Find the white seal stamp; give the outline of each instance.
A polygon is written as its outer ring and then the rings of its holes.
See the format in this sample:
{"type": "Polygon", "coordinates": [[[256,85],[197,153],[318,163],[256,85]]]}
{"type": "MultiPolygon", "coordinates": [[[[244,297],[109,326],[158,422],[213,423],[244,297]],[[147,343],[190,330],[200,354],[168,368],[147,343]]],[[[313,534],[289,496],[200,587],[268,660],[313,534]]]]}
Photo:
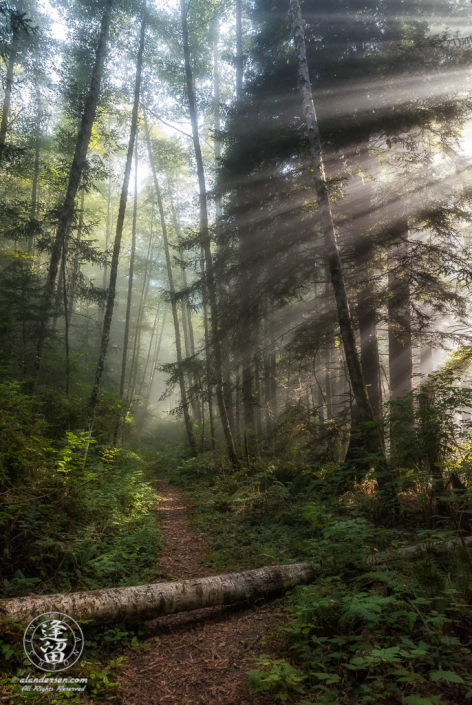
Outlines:
{"type": "Polygon", "coordinates": [[[48,672],[56,672],[63,671],[71,667],[81,656],[84,646],[83,633],[75,620],[66,614],[55,612],[41,614],[31,621],[24,633],[23,644],[26,656],[33,665],[41,670],[48,672]]]}

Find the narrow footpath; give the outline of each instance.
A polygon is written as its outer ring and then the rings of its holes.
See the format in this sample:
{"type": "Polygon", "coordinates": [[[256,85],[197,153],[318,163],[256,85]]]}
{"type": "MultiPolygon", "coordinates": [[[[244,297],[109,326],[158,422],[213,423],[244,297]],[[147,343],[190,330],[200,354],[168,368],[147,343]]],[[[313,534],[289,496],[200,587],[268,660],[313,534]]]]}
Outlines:
{"type": "MultiPolygon", "coordinates": [[[[255,659],[262,654],[272,654],[276,648],[273,635],[273,607],[267,603],[253,608],[242,605],[204,608],[196,611],[158,618],[151,623],[152,631],[147,645],[151,647],[149,652],[132,655],[124,665],[124,672],[121,678],[121,700],[124,705],[156,705],[162,703],[168,705],[268,705],[274,702],[272,694],[249,694],[247,672],[255,667],[255,659]]],[[[216,574],[198,559],[208,551],[205,542],[197,536],[190,521],[188,507],[179,491],[159,480],[158,491],[161,498],[158,508],[165,546],[159,558],[159,568],[168,575],[167,580],[183,580],[216,574]]]]}

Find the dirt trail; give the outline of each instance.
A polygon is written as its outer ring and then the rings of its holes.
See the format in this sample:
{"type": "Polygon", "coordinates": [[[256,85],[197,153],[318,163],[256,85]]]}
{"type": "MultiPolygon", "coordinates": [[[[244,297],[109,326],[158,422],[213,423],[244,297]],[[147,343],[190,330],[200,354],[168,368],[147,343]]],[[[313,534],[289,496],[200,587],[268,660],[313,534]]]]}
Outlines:
{"type": "MultiPolygon", "coordinates": [[[[273,702],[273,696],[268,694],[250,695],[247,683],[247,671],[254,667],[254,660],[260,653],[271,653],[275,644],[268,644],[272,623],[272,609],[270,605],[263,605],[255,609],[235,605],[230,607],[214,607],[158,618],[152,622],[152,634],[148,644],[151,648],[149,652],[133,656],[126,662],[122,679],[121,700],[126,705],[156,705],[162,703],[166,705],[267,705],[273,702]],[[161,639],[157,643],[153,640],[157,636],[161,639]]],[[[163,498],[158,506],[164,535],[164,547],[159,559],[159,567],[169,574],[169,579],[187,579],[215,574],[210,568],[196,559],[208,550],[204,541],[196,535],[189,519],[188,508],[180,492],[163,482],[159,482],[158,492],[163,498]]]]}

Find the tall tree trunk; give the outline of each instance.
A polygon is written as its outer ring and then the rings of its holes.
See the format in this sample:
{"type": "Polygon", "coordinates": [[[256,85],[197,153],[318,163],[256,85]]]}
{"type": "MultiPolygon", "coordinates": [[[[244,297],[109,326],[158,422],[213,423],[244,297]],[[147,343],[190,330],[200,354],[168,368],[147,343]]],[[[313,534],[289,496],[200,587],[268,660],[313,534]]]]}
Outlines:
{"type": "MultiPolygon", "coordinates": [[[[347,197],[347,208],[353,220],[354,256],[357,275],[361,282],[358,289],[357,298],[360,340],[360,347],[361,365],[372,409],[375,417],[380,417],[382,412],[382,395],[380,362],[376,323],[376,303],[375,299],[376,289],[373,267],[373,248],[372,241],[368,233],[372,226],[372,211],[373,195],[372,182],[359,177],[353,179],[353,186],[351,198],[347,197]]],[[[366,143],[361,143],[357,158],[357,162],[360,169],[368,169],[370,161],[366,143]]]]}
{"type": "Polygon", "coordinates": [[[203,246],[201,249],[200,267],[203,284],[202,291],[203,315],[204,331],[205,353],[206,379],[208,411],[210,431],[210,442],[212,450],[216,449],[216,444],[213,409],[213,395],[212,370],[210,354],[210,339],[208,323],[208,297],[207,293],[208,289],[205,279],[205,260],[203,246]]]}
{"type": "Polygon", "coordinates": [[[155,317],[150,339],[147,356],[141,381],[138,393],[138,398],[141,399],[143,390],[145,383],[152,350],[153,351],[155,335],[158,328],[159,319],[160,311],[160,305],[158,304],[155,317]]]}
{"type": "Polygon", "coordinates": [[[244,429],[247,437],[254,434],[255,426],[255,414],[254,391],[254,377],[252,364],[253,360],[245,353],[243,356],[242,383],[242,401],[243,407],[244,429]]]}
{"type": "MultiPolygon", "coordinates": [[[[107,251],[108,249],[111,231],[111,191],[112,181],[111,172],[110,170],[108,182],[107,205],[106,233],[105,240],[105,250],[107,251]]],[[[105,260],[103,275],[103,288],[106,289],[107,287],[107,263],[105,260]]],[[[111,165],[109,163],[109,169],[111,169],[111,165]]]]}
{"type": "Polygon", "coordinates": [[[298,64],[298,76],[304,115],[308,131],[311,161],[314,173],[315,187],[319,208],[317,217],[321,222],[328,259],[330,275],[336,301],[338,320],[350,378],[358,406],[361,422],[373,421],[373,412],[368,397],[356,344],[353,324],[350,312],[343,272],[333,222],[322,156],[318,125],[312,95],[306,53],[303,22],[298,0],[290,0],[293,32],[298,64]]]}
{"type": "Polygon", "coordinates": [[[388,310],[389,371],[390,377],[391,399],[396,399],[404,393],[413,390],[412,377],[413,373],[411,327],[410,299],[409,282],[402,274],[402,259],[408,255],[408,227],[405,221],[403,235],[399,242],[393,245],[389,258],[389,264],[388,285],[389,289],[388,310]]]}
{"type": "Polygon", "coordinates": [[[255,406],[255,424],[256,436],[259,440],[262,436],[262,425],[261,402],[261,389],[260,366],[260,355],[257,351],[254,357],[254,374],[255,392],[254,396],[255,406]]]}
{"type": "MultiPolygon", "coordinates": [[[[214,62],[213,66],[214,78],[214,127],[215,131],[214,148],[214,153],[215,169],[218,169],[221,155],[221,143],[218,134],[221,128],[220,113],[220,96],[219,51],[218,47],[219,41],[219,30],[218,23],[215,23],[213,38],[213,56],[214,62]]],[[[216,217],[218,218],[221,214],[221,194],[218,192],[215,197],[216,217]]]]}
{"type": "Polygon", "coordinates": [[[271,380],[270,357],[270,353],[266,353],[263,358],[264,372],[264,391],[265,413],[266,434],[267,438],[271,436],[273,427],[272,419],[271,398],[271,380]]]}
{"type": "Polygon", "coordinates": [[[244,60],[242,38],[242,0],[236,0],[236,97],[237,101],[240,101],[242,97],[243,76],[244,64],[244,60]]]}
{"type": "MultiPolygon", "coordinates": [[[[8,127],[8,121],[10,110],[14,69],[17,55],[19,39],[19,33],[15,32],[11,44],[10,53],[7,70],[4,99],[3,103],[2,118],[0,125],[0,164],[4,155],[6,144],[6,138],[8,127]]],[[[21,15],[23,8],[23,0],[19,0],[17,7],[17,12],[21,15]]]]}
{"type": "Polygon", "coordinates": [[[130,386],[131,392],[129,396],[130,407],[134,396],[138,374],[141,331],[149,288],[150,282],[150,278],[148,278],[148,269],[150,260],[152,256],[153,224],[153,203],[151,206],[151,214],[150,233],[143,280],[143,286],[142,286],[135,332],[131,368],[131,382],[130,386]]]}
{"type": "Polygon", "coordinates": [[[274,312],[272,311],[269,321],[269,333],[271,345],[270,356],[270,404],[273,417],[276,421],[278,412],[277,395],[277,354],[274,340],[275,334],[274,312]]]}
{"type": "MultiPolygon", "coordinates": [[[[126,311],[122,361],[120,384],[120,397],[124,400],[128,349],[132,299],[135,255],[136,249],[136,235],[137,213],[137,170],[138,164],[137,145],[137,135],[136,133],[135,144],[135,186],[132,225],[132,238],[129,268],[128,290],[126,311]]],[[[128,385],[128,396],[130,390],[128,385]]]]}
{"type": "MultiPolygon", "coordinates": [[[[181,301],[182,325],[184,336],[185,353],[187,358],[194,357],[195,353],[194,336],[191,311],[187,297],[181,301]]],[[[171,211],[175,233],[179,241],[181,237],[181,229],[179,220],[172,196],[172,190],[169,182],[169,191],[171,211]]],[[[184,254],[182,250],[180,251],[181,263],[181,281],[182,287],[185,291],[188,286],[184,254]]],[[[201,413],[200,404],[193,394],[191,404],[192,408],[192,412],[198,423],[201,423],[201,413]]],[[[196,382],[195,375],[190,374],[190,382],[192,387],[196,388],[196,382]]]]}
{"type": "Polygon", "coordinates": [[[206,273],[206,280],[210,313],[212,345],[213,345],[216,383],[216,393],[220,416],[227,447],[229,458],[233,465],[237,466],[238,462],[224,399],[224,386],[221,344],[219,337],[218,314],[216,288],[213,271],[213,266],[208,225],[207,199],[202,152],[201,151],[192,71],[191,67],[186,5],[185,0],[180,0],[183,44],[189,109],[198,176],[200,201],[200,233],[205,255],[206,273]]]}
{"type": "Polygon", "coordinates": [[[156,193],[161,222],[161,226],[165,252],[171,300],[171,307],[173,316],[178,374],[181,396],[181,402],[189,445],[193,455],[197,455],[197,448],[189,412],[189,407],[182,364],[182,357],[180,331],[177,307],[175,296],[175,289],[167,233],[167,229],[160,188],[157,176],[151,145],[150,137],[146,115],[144,115],[145,126],[149,157],[156,193]]]}
{"type": "Polygon", "coordinates": [[[152,368],[151,375],[148,392],[146,397],[145,410],[149,404],[155,375],[156,367],[159,357],[161,347],[162,339],[165,328],[166,319],[167,313],[167,304],[164,308],[163,317],[160,333],[157,342],[156,350],[154,355],[152,368]]]}
{"type": "Polygon", "coordinates": [[[77,234],[76,250],[74,256],[73,267],[69,294],[68,313],[68,320],[70,324],[74,310],[76,292],[77,282],[80,270],[79,257],[79,249],[81,241],[81,236],[83,225],[85,189],[82,189],[81,198],[79,220],[77,234]]]}
{"type": "MultiPolygon", "coordinates": [[[[32,186],[30,218],[32,222],[36,219],[37,211],[37,195],[39,174],[40,154],[41,122],[41,95],[38,85],[36,88],[37,111],[36,122],[35,147],[35,155],[32,186]]],[[[32,235],[30,235],[28,245],[28,251],[31,257],[34,253],[34,239],[32,235]]]]}
{"type": "Polygon", "coordinates": [[[236,388],[235,411],[235,435],[236,443],[239,450],[241,447],[241,386],[240,370],[239,365],[237,365],[236,372],[236,388]]]}
{"type": "MultiPolygon", "coordinates": [[[[361,364],[370,402],[375,416],[380,418],[382,411],[382,402],[380,361],[377,334],[376,321],[375,287],[371,278],[366,282],[362,283],[361,288],[358,292],[357,297],[360,338],[361,364]]],[[[355,252],[356,266],[363,275],[369,277],[372,273],[370,264],[372,256],[372,244],[369,237],[359,236],[355,245],[355,252]]]]}
{"type": "Polygon", "coordinates": [[[332,285],[336,302],[338,322],[349,376],[357,406],[359,421],[363,426],[365,456],[377,455],[378,478],[380,487],[384,487],[388,477],[388,469],[381,436],[375,425],[368,424],[375,419],[368,396],[356,343],[354,330],[347,295],[340,255],[336,240],[322,155],[318,124],[312,94],[306,52],[304,29],[299,0],[290,0],[292,26],[298,65],[298,77],[304,118],[307,126],[311,160],[314,177],[316,194],[319,208],[316,215],[322,229],[332,285]]]}
{"type": "Polygon", "coordinates": [[[63,248],[62,265],[63,283],[62,281],[63,291],[65,327],[64,331],[65,339],[65,354],[66,376],[66,387],[65,391],[67,396],[70,394],[70,357],[69,334],[69,324],[67,287],[66,274],[67,252],[67,244],[65,239],[64,241],[63,248]]]}
{"type": "Polygon", "coordinates": [[[143,0],[140,39],[136,67],[136,76],[130,135],[128,146],[124,178],[121,194],[113,253],[110,271],[110,276],[99,357],[91,396],[89,401],[86,428],[90,436],[92,432],[95,413],[98,402],[105,362],[108,349],[115,299],[119,257],[126,209],[133,152],[137,132],[139,101],[141,83],[146,21],[146,1],[143,0]]]}
{"type": "Polygon", "coordinates": [[[100,95],[100,87],[105,61],[110,20],[114,0],[107,0],[101,23],[101,29],[92,74],[91,82],[82,117],[65,197],[58,219],[55,239],[53,243],[46,283],[43,294],[42,309],[37,345],[36,368],[40,369],[46,332],[46,326],[53,297],[58,268],[65,238],[70,229],[73,219],[76,196],[85,162],[92,131],[93,124],[100,95]]]}

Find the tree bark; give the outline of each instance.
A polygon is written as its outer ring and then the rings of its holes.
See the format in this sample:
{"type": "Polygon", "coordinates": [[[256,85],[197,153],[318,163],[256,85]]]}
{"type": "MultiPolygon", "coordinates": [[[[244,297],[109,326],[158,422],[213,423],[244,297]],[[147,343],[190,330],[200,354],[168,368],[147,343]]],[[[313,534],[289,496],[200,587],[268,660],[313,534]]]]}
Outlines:
{"type": "MultiPolygon", "coordinates": [[[[41,119],[41,96],[39,86],[37,86],[36,91],[37,109],[35,143],[35,156],[32,186],[30,218],[32,222],[36,219],[37,209],[37,195],[39,174],[40,156],[41,119]]],[[[30,235],[28,245],[28,251],[31,257],[34,255],[34,239],[32,235],[30,235]]]]}
{"type": "Polygon", "coordinates": [[[52,248],[47,278],[43,294],[42,311],[37,344],[36,369],[40,369],[46,332],[46,324],[54,294],[54,289],[64,240],[68,233],[73,219],[76,196],[85,162],[92,131],[93,124],[100,95],[100,86],[104,68],[111,13],[114,0],[107,0],[101,23],[101,28],[92,75],[91,82],[78,134],[74,156],[69,176],[69,181],[65,197],[58,220],[55,239],[52,248]]]}
{"type": "Polygon", "coordinates": [[[356,344],[353,325],[349,306],[339,250],[337,245],[326,180],[316,114],[312,96],[306,52],[303,22],[298,0],[291,0],[292,25],[298,64],[298,76],[304,115],[308,131],[311,160],[314,173],[315,187],[319,209],[317,216],[321,224],[328,258],[330,275],[335,297],[339,324],[346,360],[353,389],[359,410],[360,421],[365,422],[373,420],[373,412],[368,397],[356,344]]]}
{"type": "Polygon", "coordinates": [[[277,596],[296,585],[312,582],[317,576],[317,572],[307,563],[267,567],[236,573],[195,579],[172,583],[157,583],[133,587],[115,588],[75,593],[28,597],[0,600],[1,623],[8,619],[26,624],[39,614],[46,612],[61,612],[75,619],[92,620],[96,623],[109,623],[120,621],[152,619],[163,615],[198,609],[209,606],[224,605],[255,598],[277,596]]]}
{"type": "Polygon", "coordinates": [[[141,83],[146,21],[146,1],[143,0],[142,18],[138,53],[136,67],[136,75],[131,124],[123,184],[121,193],[116,232],[110,272],[110,278],[98,362],[95,374],[94,384],[89,402],[86,429],[91,436],[95,413],[98,402],[106,356],[107,355],[115,300],[118,266],[127,200],[134,145],[137,132],[139,101],[141,83]]]}
{"type": "MultiPolygon", "coordinates": [[[[126,311],[122,361],[120,384],[120,389],[119,393],[122,400],[125,394],[125,387],[128,349],[132,298],[134,270],[134,263],[136,248],[136,234],[137,212],[137,170],[138,166],[137,149],[137,135],[136,133],[135,144],[135,186],[133,212],[132,225],[132,238],[129,268],[128,290],[126,311]]],[[[128,386],[128,396],[130,390],[128,386]]]]}
{"type": "Polygon", "coordinates": [[[143,408],[147,409],[150,401],[155,373],[156,367],[159,357],[163,334],[165,327],[167,312],[167,304],[164,308],[163,317],[160,333],[157,342],[156,350],[153,359],[151,375],[149,383],[149,388],[146,397],[146,402],[143,408]]]}
{"type": "MultiPolygon", "coordinates": [[[[150,283],[150,276],[148,280],[148,268],[153,255],[152,247],[153,233],[153,203],[151,207],[150,233],[143,280],[139,305],[134,339],[133,352],[131,366],[131,379],[129,399],[129,409],[133,400],[138,378],[139,358],[141,346],[141,331],[150,283]]],[[[154,337],[154,330],[152,337],[154,337]]]]}
{"type": "MultiPolygon", "coordinates": [[[[380,417],[382,412],[382,399],[380,369],[380,362],[376,324],[375,287],[371,280],[363,284],[357,295],[360,341],[361,364],[370,402],[375,417],[380,417]]],[[[356,242],[355,249],[356,266],[363,272],[365,276],[371,274],[370,262],[372,255],[372,243],[366,236],[360,236],[356,242]]]]}
{"type": "Polygon", "coordinates": [[[167,228],[160,188],[157,176],[151,145],[150,137],[146,115],[144,115],[146,137],[149,155],[149,159],[155,187],[161,224],[165,253],[171,300],[171,307],[173,316],[178,374],[181,396],[181,402],[189,445],[193,455],[197,455],[197,448],[189,412],[189,405],[187,397],[184,374],[182,366],[182,355],[180,331],[172,267],[167,232],[167,228]]]}
{"type": "Polygon", "coordinates": [[[364,445],[367,455],[374,454],[379,458],[377,462],[379,487],[383,488],[388,478],[388,467],[380,433],[376,427],[368,424],[374,420],[374,416],[367,392],[357,349],[353,324],[350,311],[339,250],[337,245],[322,155],[318,124],[312,94],[306,52],[304,30],[299,0],[290,0],[293,33],[298,65],[298,75],[304,119],[306,123],[318,205],[317,217],[322,230],[332,284],[336,303],[338,322],[349,376],[356,401],[359,421],[362,425],[365,438],[364,445]]]}
{"type": "MultiPolygon", "coordinates": [[[[187,358],[195,357],[195,346],[191,311],[187,297],[181,301],[182,325],[184,336],[185,353],[187,358]]],[[[169,182],[169,190],[171,211],[175,233],[179,241],[182,233],[177,212],[173,200],[171,187],[169,182]]],[[[181,279],[182,287],[185,291],[188,286],[184,254],[182,250],[180,251],[181,263],[181,279]]],[[[193,414],[199,424],[201,422],[201,412],[198,400],[192,395],[191,405],[193,414]]],[[[196,382],[195,375],[190,374],[190,382],[192,387],[196,387],[196,382]]]]}
{"type": "MultiPolygon", "coordinates": [[[[306,563],[270,566],[238,573],[232,573],[171,583],[154,583],[140,586],[87,591],[75,593],[20,597],[0,600],[0,627],[8,626],[12,620],[27,625],[34,617],[46,612],[59,612],[80,620],[90,620],[102,624],[124,621],[151,619],[161,616],[210,606],[225,605],[256,598],[277,596],[299,584],[308,584],[314,582],[318,576],[317,567],[306,563]]],[[[374,554],[367,561],[371,566],[404,557],[410,559],[416,556],[437,551],[447,551],[457,546],[467,547],[472,545],[472,536],[466,536],[445,541],[429,542],[374,554]]]]}
{"type": "Polygon", "coordinates": [[[242,38],[242,0],[236,0],[236,100],[240,101],[242,97],[243,76],[244,64],[244,60],[242,38]]]}
{"type": "MultiPolygon", "coordinates": [[[[111,168],[111,164],[108,165],[110,170],[108,182],[107,205],[106,234],[105,235],[105,250],[107,251],[108,249],[111,230],[111,189],[112,183],[111,168]]],[[[103,274],[103,288],[106,289],[107,287],[107,270],[108,268],[106,260],[105,262],[103,274]]]]}
{"type": "Polygon", "coordinates": [[[402,274],[402,259],[407,255],[408,247],[408,228],[405,221],[403,237],[398,243],[394,244],[389,257],[390,270],[388,276],[389,297],[388,302],[388,332],[389,354],[389,367],[391,399],[396,399],[404,393],[413,390],[412,376],[413,372],[410,303],[409,281],[402,274]]]}
{"type": "MultiPolygon", "coordinates": [[[[6,78],[5,90],[2,114],[2,119],[0,125],[0,164],[4,155],[6,143],[6,137],[8,126],[8,119],[10,111],[11,99],[11,94],[13,82],[13,76],[18,48],[19,38],[19,33],[15,33],[12,40],[6,78]]],[[[16,13],[21,14],[23,9],[23,0],[19,0],[16,13]]]]}
{"type": "Polygon", "coordinates": [[[216,393],[220,416],[229,458],[234,467],[239,464],[236,453],[224,399],[224,386],[221,344],[219,337],[218,314],[216,288],[214,277],[208,222],[207,199],[203,160],[199,136],[196,103],[193,82],[193,78],[191,66],[187,19],[187,9],[185,0],[180,0],[182,28],[185,68],[189,109],[198,176],[200,201],[200,234],[205,257],[206,272],[206,281],[210,314],[212,341],[214,356],[216,383],[216,393]]]}
{"type": "Polygon", "coordinates": [[[69,326],[73,316],[76,294],[76,288],[80,270],[80,266],[79,259],[80,261],[79,249],[83,224],[84,205],[85,195],[85,189],[82,189],[81,199],[79,220],[77,234],[76,250],[74,256],[72,273],[70,287],[68,309],[68,322],[69,326]]]}
{"type": "Polygon", "coordinates": [[[154,340],[158,327],[160,312],[160,304],[158,304],[155,317],[150,340],[143,374],[142,376],[138,394],[138,399],[142,399],[142,394],[145,383],[150,359],[151,359],[151,354],[153,350],[156,346],[154,340]]]}

